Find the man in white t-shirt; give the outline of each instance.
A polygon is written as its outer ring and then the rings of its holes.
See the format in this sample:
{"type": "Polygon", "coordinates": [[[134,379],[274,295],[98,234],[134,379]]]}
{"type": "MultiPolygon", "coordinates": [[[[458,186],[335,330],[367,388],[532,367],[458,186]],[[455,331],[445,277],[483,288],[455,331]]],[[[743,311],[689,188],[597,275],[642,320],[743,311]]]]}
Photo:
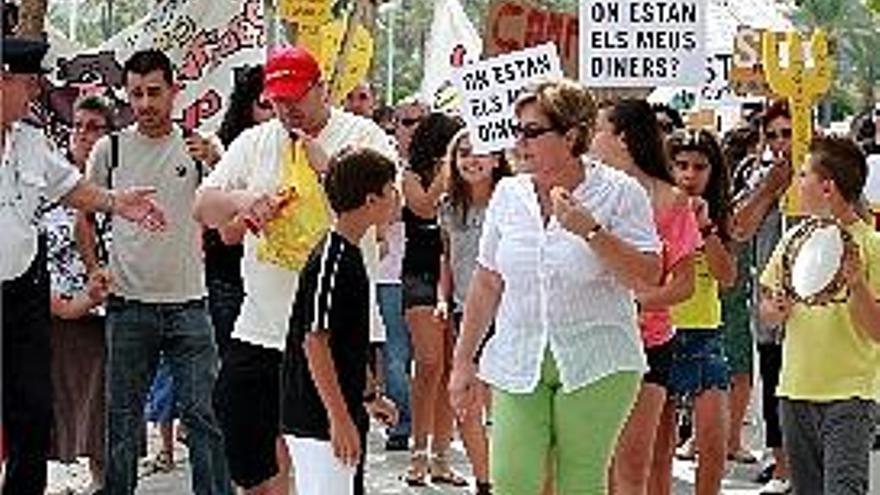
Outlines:
{"type": "MultiPolygon", "coordinates": [[[[373,121],[330,107],[327,88],[316,59],[303,48],[282,46],[271,53],[265,67],[265,96],[272,102],[276,118],[242,133],[232,144],[201,187],[195,205],[195,217],[208,227],[225,228],[236,222],[247,224],[249,231],[245,236],[242,270],[246,295],[223,361],[216,391],[218,412],[225,435],[227,456],[233,481],[250,493],[287,493],[288,459],[280,431],[280,371],[286,334],[297,283],[299,265],[265,256],[265,246],[271,236],[267,232],[274,219],[295,209],[301,193],[306,194],[307,185],[290,179],[309,175],[291,175],[287,168],[304,154],[309,166],[319,177],[325,168],[329,156],[347,146],[368,146],[396,160],[396,152],[387,134],[373,121]],[[293,208],[286,208],[293,195],[293,208]]],[[[370,259],[365,260],[372,280],[379,260],[373,233],[370,259]]],[[[370,295],[375,302],[374,283],[370,295]]],[[[373,302],[374,321],[378,313],[373,302]]]]}

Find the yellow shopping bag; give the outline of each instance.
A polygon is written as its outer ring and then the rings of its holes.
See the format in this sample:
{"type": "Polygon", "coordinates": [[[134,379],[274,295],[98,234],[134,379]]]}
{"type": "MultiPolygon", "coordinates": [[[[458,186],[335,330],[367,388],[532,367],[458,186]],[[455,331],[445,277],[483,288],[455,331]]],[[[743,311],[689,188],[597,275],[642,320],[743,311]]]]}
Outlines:
{"type": "Polygon", "coordinates": [[[304,266],[312,249],[323,237],[329,229],[332,217],[318,175],[309,163],[302,142],[298,140],[294,143],[292,153],[283,153],[282,181],[282,191],[291,191],[290,199],[282,208],[278,216],[267,224],[257,246],[257,259],[293,271],[298,271],[304,266]]]}

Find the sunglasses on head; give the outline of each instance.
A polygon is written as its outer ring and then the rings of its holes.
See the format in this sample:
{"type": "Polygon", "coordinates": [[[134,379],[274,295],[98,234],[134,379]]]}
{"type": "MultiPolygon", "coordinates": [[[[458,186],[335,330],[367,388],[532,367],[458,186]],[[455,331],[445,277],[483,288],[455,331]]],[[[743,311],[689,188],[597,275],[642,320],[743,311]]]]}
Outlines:
{"type": "Polygon", "coordinates": [[[513,135],[518,139],[535,139],[547,133],[556,131],[555,127],[543,127],[535,125],[528,125],[514,124],[512,131],[513,135]]]}
{"type": "Polygon", "coordinates": [[[770,130],[765,132],[767,139],[772,141],[778,139],[791,139],[792,135],[792,128],[784,128],[778,131],[770,130]]]}

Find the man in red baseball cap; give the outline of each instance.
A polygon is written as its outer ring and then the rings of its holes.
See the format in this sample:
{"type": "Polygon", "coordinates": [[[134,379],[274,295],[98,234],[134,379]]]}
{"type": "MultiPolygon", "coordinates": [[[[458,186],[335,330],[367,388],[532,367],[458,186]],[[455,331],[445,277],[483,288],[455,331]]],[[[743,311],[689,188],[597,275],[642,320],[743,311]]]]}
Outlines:
{"type": "MultiPolygon", "coordinates": [[[[218,416],[225,435],[227,459],[233,481],[251,494],[288,493],[288,456],[281,433],[281,392],[280,375],[283,353],[299,272],[310,250],[321,238],[303,250],[274,257],[266,254],[273,230],[295,224],[297,208],[307,209],[307,199],[291,192],[303,193],[316,182],[326,168],[329,156],[346,147],[369,147],[396,161],[397,155],[391,138],[371,120],[331,107],[327,83],[314,56],[302,47],[282,46],[271,51],[264,70],[264,95],[272,104],[276,118],[244,131],[229,147],[210,175],[203,182],[195,202],[194,212],[197,219],[210,228],[247,227],[243,240],[242,274],[246,293],[223,363],[215,390],[218,416]]],[[[368,272],[378,264],[378,248],[374,252],[363,250],[368,272]]],[[[377,304],[372,302],[373,322],[378,320],[377,304]]]]}
{"type": "Polygon", "coordinates": [[[270,55],[264,70],[264,97],[273,103],[278,117],[290,131],[302,131],[311,136],[316,136],[324,126],[329,118],[330,110],[326,84],[322,79],[321,70],[317,61],[305,48],[286,46],[274,50],[270,55]]]}

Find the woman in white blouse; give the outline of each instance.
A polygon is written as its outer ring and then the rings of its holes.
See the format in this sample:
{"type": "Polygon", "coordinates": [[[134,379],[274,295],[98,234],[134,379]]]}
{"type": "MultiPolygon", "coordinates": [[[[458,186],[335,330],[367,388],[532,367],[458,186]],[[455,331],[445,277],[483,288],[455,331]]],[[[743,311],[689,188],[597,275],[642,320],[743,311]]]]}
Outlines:
{"type": "Polygon", "coordinates": [[[604,164],[583,157],[590,141],[597,111],[588,90],[573,81],[561,80],[541,83],[526,90],[515,105],[519,122],[517,151],[528,172],[500,181],[486,211],[476,270],[467,297],[461,336],[456,347],[450,391],[455,409],[461,415],[478,413],[475,351],[491,321],[496,321],[496,332],[486,346],[479,365],[479,376],[493,387],[492,479],[496,494],[537,494],[542,487],[546,465],[553,465],[558,492],[564,495],[605,493],[608,461],[621,426],[632,404],[645,364],[631,289],[639,281],[660,282],[659,243],[647,194],[634,179],[604,164]]]}

